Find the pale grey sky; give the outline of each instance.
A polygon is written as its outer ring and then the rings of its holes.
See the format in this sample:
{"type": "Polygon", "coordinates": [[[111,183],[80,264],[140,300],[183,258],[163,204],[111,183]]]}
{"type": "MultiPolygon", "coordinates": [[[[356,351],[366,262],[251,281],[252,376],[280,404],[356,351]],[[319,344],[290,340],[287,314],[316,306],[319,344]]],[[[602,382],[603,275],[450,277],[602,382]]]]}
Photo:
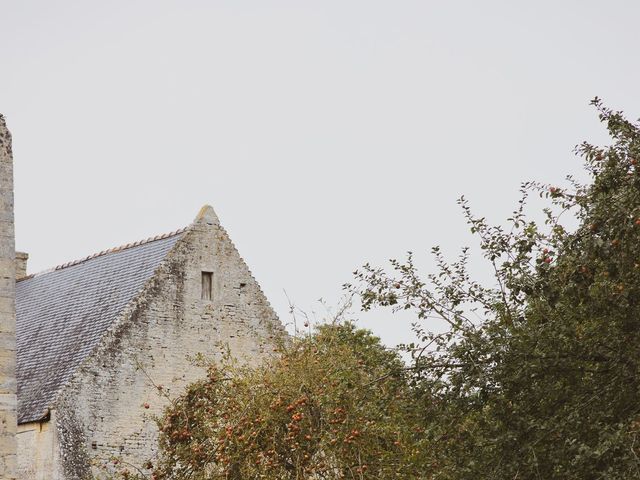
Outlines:
{"type": "MultiPolygon", "coordinates": [[[[314,1],[62,1],[0,0],[0,112],[4,113],[14,136],[17,247],[31,254],[30,271],[37,271],[107,248],[185,226],[203,205],[210,202],[279,314],[286,320],[287,302],[283,288],[298,306],[310,311],[321,296],[334,305],[354,269],[366,261],[378,264],[412,249],[426,260],[429,247],[440,243],[451,256],[471,241],[455,201],[464,192],[476,209],[498,223],[511,212],[521,180],[557,181],[581,167],[570,151],[583,138],[601,142],[605,137],[588,102],[595,95],[634,118],[640,116],[639,3],[634,1],[314,1]]],[[[363,321],[391,345],[407,337],[408,324],[379,314],[363,321]]]]}

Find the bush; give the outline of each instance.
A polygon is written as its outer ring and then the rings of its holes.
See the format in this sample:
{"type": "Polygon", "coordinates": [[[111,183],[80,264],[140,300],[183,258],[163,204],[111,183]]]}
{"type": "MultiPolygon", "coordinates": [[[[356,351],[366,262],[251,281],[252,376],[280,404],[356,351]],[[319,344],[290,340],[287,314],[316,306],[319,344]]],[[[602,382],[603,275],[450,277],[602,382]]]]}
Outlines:
{"type": "Polygon", "coordinates": [[[251,479],[297,479],[308,478],[339,479],[420,478],[408,459],[420,432],[415,430],[415,415],[404,366],[397,354],[386,350],[377,338],[349,323],[321,325],[315,333],[281,344],[277,355],[256,367],[239,365],[229,360],[221,365],[210,365],[207,378],[194,384],[172,404],[160,422],[162,459],[154,472],[154,478],[251,479]]]}

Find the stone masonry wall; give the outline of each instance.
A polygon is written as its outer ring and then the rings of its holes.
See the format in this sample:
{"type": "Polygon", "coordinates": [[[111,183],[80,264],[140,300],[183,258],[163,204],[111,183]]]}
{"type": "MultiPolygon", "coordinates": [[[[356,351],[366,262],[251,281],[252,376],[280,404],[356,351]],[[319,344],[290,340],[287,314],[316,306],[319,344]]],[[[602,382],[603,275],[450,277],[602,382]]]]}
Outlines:
{"type": "Polygon", "coordinates": [[[11,136],[6,126],[3,116],[0,114],[0,479],[15,479],[16,451],[16,430],[17,426],[16,401],[15,357],[16,353],[15,332],[15,264],[13,194],[13,165],[11,136]]]}
{"type": "Polygon", "coordinates": [[[282,326],[210,207],[202,211],[196,222],[177,244],[126,315],[108,334],[100,349],[87,360],[56,402],[57,434],[61,452],[62,477],[66,479],[107,478],[104,471],[127,468],[127,464],[141,466],[148,460],[155,461],[158,431],[151,416],[160,414],[169,401],[163,395],[173,398],[181,393],[185,386],[204,375],[204,371],[189,359],[199,352],[212,359],[221,354],[222,346],[227,344],[234,355],[249,362],[257,362],[270,346],[269,337],[275,330],[281,332],[282,326]],[[213,294],[211,300],[201,300],[202,271],[213,272],[213,294]]]}
{"type": "Polygon", "coordinates": [[[55,429],[56,419],[56,411],[52,411],[49,420],[18,425],[17,443],[18,447],[17,478],[24,480],[50,480],[60,478],[58,466],[58,447],[56,441],[55,429]]]}

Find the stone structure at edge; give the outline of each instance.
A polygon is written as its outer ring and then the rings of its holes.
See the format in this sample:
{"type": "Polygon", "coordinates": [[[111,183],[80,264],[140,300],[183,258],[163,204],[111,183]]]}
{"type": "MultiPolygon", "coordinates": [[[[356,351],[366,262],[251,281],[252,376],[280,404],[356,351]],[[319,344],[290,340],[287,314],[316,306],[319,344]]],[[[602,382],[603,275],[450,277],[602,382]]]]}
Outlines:
{"type": "Polygon", "coordinates": [[[110,478],[127,463],[139,467],[156,460],[158,431],[152,416],[161,414],[165,406],[189,384],[205,375],[204,369],[191,360],[198,354],[214,359],[228,350],[240,360],[256,363],[272,349],[272,338],[285,330],[210,205],[203,207],[192,223],[178,230],[121,246],[32,275],[26,269],[27,255],[13,252],[12,190],[7,173],[11,172],[10,140],[6,130],[2,130],[2,272],[2,351],[2,426],[0,442],[1,479],[31,480],[76,480],[110,478]],[[15,303],[15,337],[13,332],[15,303]]]}
{"type": "Polygon", "coordinates": [[[13,165],[11,135],[6,126],[4,118],[0,114],[0,274],[0,478],[14,480],[16,471],[16,431],[17,427],[16,416],[16,379],[15,374],[16,352],[15,319],[15,268],[13,186],[13,165]]]}

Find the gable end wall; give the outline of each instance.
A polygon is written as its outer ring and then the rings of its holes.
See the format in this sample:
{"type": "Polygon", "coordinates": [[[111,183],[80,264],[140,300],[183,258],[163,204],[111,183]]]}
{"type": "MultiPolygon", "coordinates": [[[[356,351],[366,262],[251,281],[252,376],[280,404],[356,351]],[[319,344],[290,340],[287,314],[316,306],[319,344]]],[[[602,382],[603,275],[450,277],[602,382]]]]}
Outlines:
{"type": "Polygon", "coordinates": [[[147,460],[155,461],[158,432],[151,415],[160,415],[169,400],[161,395],[176,396],[190,383],[203,376],[205,370],[194,366],[188,357],[200,353],[212,359],[221,355],[221,345],[228,344],[232,354],[249,362],[257,362],[271,349],[269,337],[276,331],[283,332],[281,324],[224,230],[216,223],[208,225],[202,218],[179,240],[158,270],[129,308],[126,316],[109,331],[97,351],[92,354],[61,393],[54,407],[55,427],[51,429],[61,472],[46,472],[50,478],[78,479],[91,478],[107,478],[104,472],[122,468],[124,461],[141,467],[147,460]],[[201,271],[213,271],[213,297],[211,301],[201,299],[201,271]],[[116,467],[112,460],[116,457],[120,459],[116,467]],[[162,386],[162,394],[157,389],[158,384],[162,386]]]}

